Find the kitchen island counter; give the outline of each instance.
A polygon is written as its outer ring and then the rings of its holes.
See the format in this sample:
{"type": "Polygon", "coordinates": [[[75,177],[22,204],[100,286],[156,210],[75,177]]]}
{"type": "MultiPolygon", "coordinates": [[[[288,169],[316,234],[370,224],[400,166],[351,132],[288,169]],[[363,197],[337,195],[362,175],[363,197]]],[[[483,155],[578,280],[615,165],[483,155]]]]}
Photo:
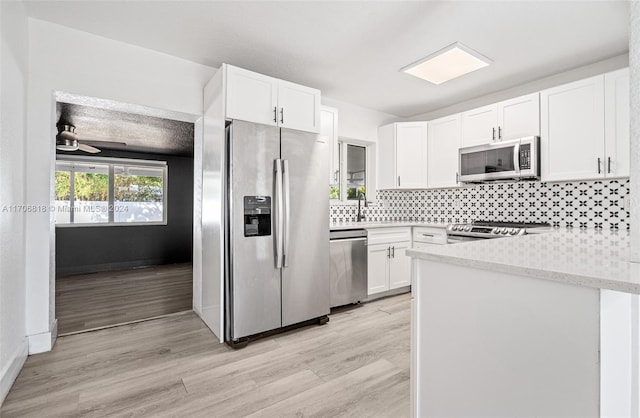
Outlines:
{"type": "Polygon", "coordinates": [[[631,412],[640,402],[637,384],[640,379],[640,372],[635,359],[640,357],[636,331],[639,326],[640,264],[629,262],[629,233],[612,231],[557,229],[537,234],[475,241],[407,250],[412,260],[412,367],[411,372],[412,416],[426,417],[457,416],[635,416],[631,412]]]}
{"type": "Polygon", "coordinates": [[[407,255],[415,258],[463,266],[584,286],[636,294],[640,294],[640,264],[629,262],[629,235],[627,231],[613,231],[566,229],[555,229],[550,232],[498,239],[490,239],[443,246],[431,246],[427,248],[407,250],[407,255]]]}

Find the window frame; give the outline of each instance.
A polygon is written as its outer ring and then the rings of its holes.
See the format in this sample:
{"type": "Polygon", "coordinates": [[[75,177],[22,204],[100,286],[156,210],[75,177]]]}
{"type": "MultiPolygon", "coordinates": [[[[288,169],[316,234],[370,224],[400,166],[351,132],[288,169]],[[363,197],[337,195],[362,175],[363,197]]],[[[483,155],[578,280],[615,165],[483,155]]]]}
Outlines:
{"type": "MultiPolygon", "coordinates": [[[[53,185],[55,191],[55,174],[58,162],[81,163],[94,163],[108,166],[108,222],[86,223],[55,223],[56,228],[60,227],[64,228],[75,227],[102,227],[125,226],[166,226],[168,217],[168,166],[166,161],[108,157],[81,156],[58,154],[56,157],[56,163],[54,169],[54,174],[53,185]],[[114,173],[114,167],[119,165],[158,168],[162,169],[163,185],[163,217],[162,221],[137,222],[115,222],[114,217],[115,212],[114,210],[116,203],[114,185],[115,180],[114,173]]],[[[70,208],[74,208],[74,196],[70,194],[70,208]]],[[[53,203],[53,207],[57,210],[54,190],[53,203]]],[[[74,209],[70,209],[72,214],[74,209]]],[[[71,177],[73,179],[73,173],[71,177]]]]}
{"type": "Polygon", "coordinates": [[[339,184],[340,188],[339,199],[330,199],[330,204],[351,205],[358,205],[358,199],[351,200],[347,199],[347,146],[351,145],[365,148],[365,177],[366,199],[371,205],[375,205],[376,189],[375,176],[376,160],[375,156],[376,148],[375,142],[345,137],[338,137],[339,159],[339,184]]]}

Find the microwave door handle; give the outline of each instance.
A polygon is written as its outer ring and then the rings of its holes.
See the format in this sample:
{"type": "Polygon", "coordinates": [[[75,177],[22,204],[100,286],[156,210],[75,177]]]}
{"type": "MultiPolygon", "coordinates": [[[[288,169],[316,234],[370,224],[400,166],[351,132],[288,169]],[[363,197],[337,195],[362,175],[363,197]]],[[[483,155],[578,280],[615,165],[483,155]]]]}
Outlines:
{"type": "Polygon", "coordinates": [[[514,145],[514,171],[518,174],[520,174],[520,167],[519,163],[520,151],[520,143],[518,143],[514,145]]]}

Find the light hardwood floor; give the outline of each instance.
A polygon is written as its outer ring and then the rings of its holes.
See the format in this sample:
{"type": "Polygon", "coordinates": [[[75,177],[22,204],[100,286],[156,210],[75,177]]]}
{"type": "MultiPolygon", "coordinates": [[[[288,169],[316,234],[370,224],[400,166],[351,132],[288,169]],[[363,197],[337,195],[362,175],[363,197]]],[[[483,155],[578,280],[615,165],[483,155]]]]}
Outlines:
{"type": "Polygon", "coordinates": [[[184,311],[192,310],[192,263],[163,265],[116,271],[69,276],[56,279],[56,314],[59,334],[63,334],[112,325],[184,311]]]}
{"type": "Polygon", "coordinates": [[[193,312],[107,329],[59,338],[53,352],[30,356],[0,411],[1,417],[104,416],[202,417],[405,417],[409,415],[409,394],[410,296],[405,294],[334,312],[325,326],[314,325],[251,342],[245,349],[235,350],[219,343],[193,312]]]}

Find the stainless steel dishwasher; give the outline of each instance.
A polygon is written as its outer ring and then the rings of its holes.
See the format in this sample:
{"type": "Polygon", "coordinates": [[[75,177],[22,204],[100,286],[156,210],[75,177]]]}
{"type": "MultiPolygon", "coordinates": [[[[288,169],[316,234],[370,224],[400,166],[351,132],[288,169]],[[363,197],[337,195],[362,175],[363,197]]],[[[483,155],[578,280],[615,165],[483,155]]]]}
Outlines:
{"type": "Polygon", "coordinates": [[[363,229],[330,231],[330,250],[331,258],[330,281],[331,285],[330,300],[330,306],[335,307],[358,302],[367,298],[367,232],[363,229]]]}

